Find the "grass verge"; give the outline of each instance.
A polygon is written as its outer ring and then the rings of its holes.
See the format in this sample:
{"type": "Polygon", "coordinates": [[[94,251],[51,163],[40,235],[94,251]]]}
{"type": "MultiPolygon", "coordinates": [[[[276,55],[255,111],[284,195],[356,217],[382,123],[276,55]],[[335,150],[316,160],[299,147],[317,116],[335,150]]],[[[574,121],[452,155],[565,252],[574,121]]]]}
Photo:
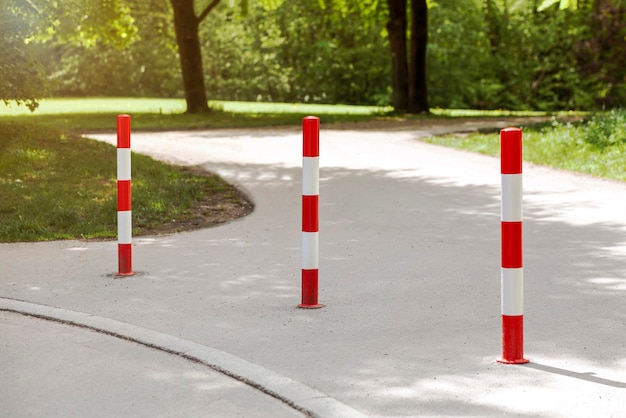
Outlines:
{"type": "MultiPolygon", "coordinates": [[[[622,181],[626,181],[626,110],[616,110],[606,113],[596,114],[586,121],[578,123],[564,123],[554,120],[549,124],[523,126],[524,144],[523,157],[525,161],[561,169],[622,181]]],[[[423,139],[427,142],[494,156],[499,156],[499,135],[496,131],[464,135],[448,135],[423,139]]]]}
{"type": "Polygon", "coordinates": [[[133,130],[169,130],[262,127],[299,124],[304,116],[314,114],[322,117],[325,123],[363,121],[390,112],[391,108],[368,106],[332,105],[241,102],[211,102],[212,113],[208,114],[192,115],[184,114],[185,101],[181,99],[118,98],[83,98],[79,99],[53,99],[43,100],[36,112],[30,113],[26,108],[13,105],[9,107],[0,105],[0,120],[7,118],[22,122],[35,123],[41,126],[76,132],[115,131],[115,119],[118,114],[125,113],[131,114],[133,118],[133,130]]]}
{"type": "Polygon", "coordinates": [[[546,112],[481,111],[471,110],[433,109],[431,115],[394,115],[390,107],[339,105],[275,103],[210,101],[213,112],[207,115],[184,115],[185,101],[181,99],[139,98],[61,98],[43,100],[36,112],[31,114],[25,107],[0,105],[0,120],[5,118],[75,132],[113,131],[115,118],[120,113],[132,114],[133,120],[133,130],[167,130],[264,127],[301,124],[302,117],[309,115],[320,116],[324,124],[370,121],[374,120],[384,123],[403,123],[430,118],[533,116],[545,116],[546,112]]]}
{"type": "MultiPolygon", "coordinates": [[[[117,236],[116,153],[114,147],[54,128],[16,121],[0,120],[0,233],[0,242],[34,241],[79,238],[113,238],[117,236]]],[[[185,230],[222,222],[250,213],[252,206],[238,191],[215,175],[204,175],[179,167],[169,166],[142,155],[133,154],[133,225],[135,234],[185,230]]]]}

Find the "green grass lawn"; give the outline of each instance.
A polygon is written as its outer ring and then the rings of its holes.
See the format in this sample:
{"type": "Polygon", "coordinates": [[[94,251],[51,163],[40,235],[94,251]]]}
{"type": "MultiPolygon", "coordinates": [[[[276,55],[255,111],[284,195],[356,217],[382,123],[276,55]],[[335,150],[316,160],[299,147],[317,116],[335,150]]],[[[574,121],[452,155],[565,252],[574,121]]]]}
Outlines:
{"type": "MultiPolygon", "coordinates": [[[[0,103],[0,120],[6,118],[74,132],[111,131],[115,129],[114,125],[115,117],[121,113],[131,114],[133,118],[133,130],[164,130],[263,127],[286,125],[299,125],[303,116],[316,115],[321,117],[324,124],[339,122],[369,121],[375,118],[385,120],[397,118],[389,107],[341,105],[304,104],[214,101],[209,103],[214,110],[210,115],[184,115],[185,103],[183,99],[135,98],[60,98],[54,99],[42,100],[38,109],[33,114],[24,106],[4,106],[0,103]]],[[[494,117],[517,116],[543,116],[545,112],[525,112],[442,109],[432,109],[432,117],[494,117]]],[[[424,119],[423,115],[412,116],[408,115],[401,119],[424,119]]]]}
{"type": "Polygon", "coordinates": [[[115,131],[114,120],[119,113],[130,113],[133,118],[133,130],[162,130],[260,127],[300,124],[303,116],[316,115],[322,117],[325,123],[358,121],[369,120],[374,116],[391,112],[391,108],[368,106],[303,104],[241,102],[210,102],[213,113],[206,115],[185,115],[185,101],[181,99],[131,98],[89,98],[87,99],[51,99],[41,101],[39,108],[33,113],[23,106],[0,106],[0,120],[7,117],[17,121],[30,122],[43,126],[76,132],[115,131]]]}
{"type": "MultiPolygon", "coordinates": [[[[596,115],[584,122],[572,124],[554,121],[550,124],[523,126],[523,160],[533,163],[626,182],[626,109],[596,115]]],[[[499,135],[497,131],[458,136],[452,135],[428,138],[427,142],[495,156],[499,155],[499,135]]]]}
{"type": "MultiPolygon", "coordinates": [[[[0,222],[0,242],[33,241],[79,238],[113,238],[117,236],[117,180],[115,147],[56,129],[20,122],[0,120],[0,222]]],[[[163,230],[187,229],[191,221],[204,226],[202,211],[214,211],[229,205],[247,206],[232,187],[216,176],[196,175],[185,169],[164,164],[145,156],[133,154],[133,225],[135,234],[163,230]]]]}
{"type": "MultiPolygon", "coordinates": [[[[42,100],[38,108],[32,115],[49,115],[87,113],[85,114],[102,113],[144,113],[167,114],[179,114],[185,111],[185,99],[143,98],[56,98],[42,100]]],[[[392,107],[340,105],[306,104],[248,102],[212,101],[208,103],[211,108],[230,113],[237,113],[256,114],[260,113],[275,114],[283,113],[294,114],[302,113],[309,114],[365,115],[392,111],[392,107]]],[[[0,106],[0,116],[7,116],[28,115],[32,113],[25,107],[13,105],[5,106],[0,106]]]]}

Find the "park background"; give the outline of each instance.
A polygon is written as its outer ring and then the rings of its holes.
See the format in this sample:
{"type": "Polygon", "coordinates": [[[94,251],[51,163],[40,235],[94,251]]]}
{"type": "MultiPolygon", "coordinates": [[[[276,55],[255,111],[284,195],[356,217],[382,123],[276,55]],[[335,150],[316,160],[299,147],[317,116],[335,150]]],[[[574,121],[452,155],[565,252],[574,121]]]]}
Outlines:
{"type": "MultiPolygon", "coordinates": [[[[411,129],[411,125],[432,119],[477,116],[544,116],[543,124],[524,124],[526,161],[625,182],[626,136],[626,6],[622,0],[573,1],[415,0],[0,0],[0,97],[5,105],[0,107],[0,240],[6,242],[77,238],[111,238],[115,236],[115,162],[113,149],[82,137],[87,132],[114,130],[116,114],[131,113],[133,130],[165,130],[258,127],[299,124],[305,114],[321,115],[323,127],[335,123],[370,123],[378,129],[411,129]],[[81,178],[78,190],[66,179],[81,178]]],[[[229,203],[231,190],[215,176],[209,178],[141,156],[134,157],[135,234],[178,230],[185,224],[204,225],[207,200],[229,203]]],[[[495,156],[499,151],[497,135],[492,131],[465,136],[435,137],[423,140],[495,156]]],[[[240,198],[241,215],[250,205],[240,198]]]]}
{"type": "Polygon", "coordinates": [[[103,96],[185,97],[180,58],[188,47],[176,36],[198,36],[201,58],[201,74],[209,100],[318,103],[394,106],[396,111],[413,110],[395,91],[412,89],[412,80],[424,76],[425,85],[418,80],[416,95],[425,94],[427,101],[416,108],[420,113],[432,108],[460,108],[526,110],[596,110],[623,106],[626,98],[626,6],[622,0],[480,0],[288,0],[105,0],[67,0],[63,1],[3,0],[1,19],[3,51],[2,99],[103,96]]]}

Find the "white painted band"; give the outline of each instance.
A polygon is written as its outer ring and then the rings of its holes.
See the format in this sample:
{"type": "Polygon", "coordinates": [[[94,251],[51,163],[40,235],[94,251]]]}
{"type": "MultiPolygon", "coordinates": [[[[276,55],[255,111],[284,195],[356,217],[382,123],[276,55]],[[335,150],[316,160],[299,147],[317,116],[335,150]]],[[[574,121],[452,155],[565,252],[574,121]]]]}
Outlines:
{"type": "Polygon", "coordinates": [[[117,148],[117,180],[131,180],[131,150],[128,148],[117,148]]]}
{"type": "Polygon", "coordinates": [[[501,174],[501,220],[507,222],[521,222],[523,217],[522,208],[522,174],[501,174]]]}
{"type": "Polygon", "coordinates": [[[318,262],[319,232],[302,232],[302,269],[308,270],[313,269],[318,269],[318,262]]]}
{"type": "Polygon", "coordinates": [[[523,315],[523,268],[501,268],[501,311],[503,315],[514,316],[523,315]]]}
{"type": "Polygon", "coordinates": [[[302,182],[302,195],[319,195],[319,157],[303,157],[302,182]]]}
{"type": "Polygon", "coordinates": [[[132,211],[118,211],[118,244],[132,244],[132,211]]]}

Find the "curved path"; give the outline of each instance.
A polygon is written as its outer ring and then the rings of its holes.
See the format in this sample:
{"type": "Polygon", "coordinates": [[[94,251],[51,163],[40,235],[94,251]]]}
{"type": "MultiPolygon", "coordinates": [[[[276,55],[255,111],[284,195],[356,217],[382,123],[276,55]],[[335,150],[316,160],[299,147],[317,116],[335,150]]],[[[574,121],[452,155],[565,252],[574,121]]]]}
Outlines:
{"type": "MultiPolygon", "coordinates": [[[[623,215],[626,185],[529,165],[524,166],[525,202],[526,353],[532,362],[526,366],[503,366],[493,361],[500,354],[499,257],[499,160],[425,144],[416,140],[429,132],[476,129],[478,121],[462,126],[436,125],[390,132],[321,129],[320,246],[320,300],[327,307],[316,311],[299,310],[300,236],[300,134],[296,129],[133,134],[132,149],[171,162],[202,166],[245,188],[256,203],[254,214],[218,228],[135,240],[135,268],[143,274],[122,280],[110,279],[116,265],[116,244],[109,242],[64,242],[1,245],[0,310],[52,318],[109,334],[84,341],[92,331],[48,325],[7,312],[0,317],[2,371],[16,381],[15,390],[2,387],[0,404],[18,416],[31,416],[26,405],[54,416],[84,416],[84,410],[59,407],[58,392],[48,390],[20,399],[34,381],[39,391],[53,372],[59,387],[67,373],[85,388],[90,379],[73,370],[92,365],[100,383],[87,393],[100,394],[109,390],[122,397],[96,397],[94,416],[158,416],[178,411],[187,416],[205,416],[204,403],[216,405],[212,416],[422,416],[427,415],[619,416],[626,407],[626,311],[623,300],[626,289],[626,219],[623,215]],[[54,367],[46,362],[30,363],[43,350],[51,361],[77,349],[78,362],[54,367]],[[171,392],[195,396],[199,385],[172,375],[211,380],[207,390],[188,400],[171,392]],[[115,386],[120,383],[144,387],[131,394],[115,386]],[[216,369],[253,386],[240,386],[237,380],[214,374],[216,369]],[[144,348],[115,338],[111,335],[142,343],[144,348]],[[178,355],[148,350],[145,345],[178,355]],[[97,348],[110,343],[111,350],[97,348]]],[[[94,137],[113,143],[111,134],[94,137]]]]}

